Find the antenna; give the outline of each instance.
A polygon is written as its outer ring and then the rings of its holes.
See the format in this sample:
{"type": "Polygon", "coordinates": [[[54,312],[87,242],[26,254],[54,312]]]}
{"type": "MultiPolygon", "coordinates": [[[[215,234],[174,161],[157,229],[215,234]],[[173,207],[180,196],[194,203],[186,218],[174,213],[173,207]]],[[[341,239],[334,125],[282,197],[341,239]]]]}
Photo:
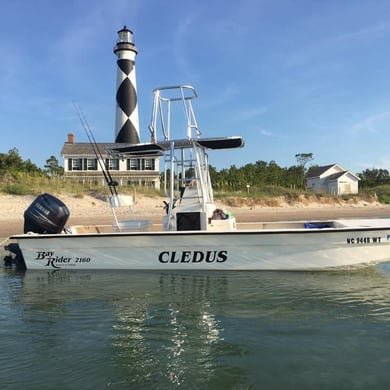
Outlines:
{"type": "Polygon", "coordinates": [[[116,187],[118,186],[118,182],[114,181],[109,171],[106,166],[101,152],[96,141],[91,128],[90,127],[84,114],[81,109],[77,104],[73,102],[74,107],[77,113],[81,123],[85,131],[91,145],[100,167],[102,171],[106,182],[109,188],[112,195],[117,195],[117,191],[116,187]]]}

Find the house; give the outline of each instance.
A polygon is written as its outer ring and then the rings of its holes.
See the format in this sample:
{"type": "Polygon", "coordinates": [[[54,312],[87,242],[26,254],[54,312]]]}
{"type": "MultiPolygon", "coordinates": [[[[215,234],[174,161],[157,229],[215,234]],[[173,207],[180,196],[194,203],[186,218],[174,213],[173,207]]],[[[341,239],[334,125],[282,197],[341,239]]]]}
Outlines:
{"type": "Polygon", "coordinates": [[[122,159],[114,158],[107,153],[106,150],[119,145],[116,143],[96,143],[99,159],[98,159],[91,143],[76,143],[74,135],[70,133],[66,142],[61,151],[64,162],[64,179],[96,185],[106,185],[104,174],[102,167],[106,167],[113,180],[118,182],[118,185],[144,186],[156,189],[160,189],[159,161],[159,157],[139,156],[132,158],[126,158],[122,159]]]}
{"type": "Polygon", "coordinates": [[[306,177],[306,185],[307,189],[317,192],[325,192],[333,195],[352,194],[358,194],[358,183],[360,179],[358,176],[337,164],[330,165],[319,167],[310,171],[306,177]]]}

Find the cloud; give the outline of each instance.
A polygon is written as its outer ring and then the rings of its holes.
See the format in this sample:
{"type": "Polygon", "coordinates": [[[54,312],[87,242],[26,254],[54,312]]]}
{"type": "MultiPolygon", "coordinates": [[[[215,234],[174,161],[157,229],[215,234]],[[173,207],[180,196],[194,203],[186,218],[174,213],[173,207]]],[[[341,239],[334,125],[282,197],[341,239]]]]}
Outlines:
{"type": "Polygon", "coordinates": [[[124,15],[131,15],[132,19],[136,19],[138,5],[138,1],[114,0],[109,1],[93,2],[93,6],[87,2],[81,2],[79,8],[73,13],[77,16],[69,20],[73,21],[64,27],[62,34],[54,41],[50,49],[53,59],[58,62],[71,66],[78,63],[81,58],[85,57],[91,52],[102,45],[108,38],[112,36],[112,46],[116,37],[113,33],[113,26],[118,29],[128,22],[127,17],[124,21],[124,15]]]}
{"type": "Polygon", "coordinates": [[[271,132],[265,129],[260,129],[259,131],[260,135],[268,137],[275,137],[275,135],[271,132]]]}
{"type": "Polygon", "coordinates": [[[261,116],[268,111],[268,107],[264,106],[259,106],[261,107],[257,107],[250,109],[238,109],[237,112],[237,117],[241,120],[252,119],[261,116]]]}
{"type": "MultiPolygon", "coordinates": [[[[291,49],[286,51],[280,61],[281,66],[287,69],[303,67],[308,65],[314,62],[318,62],[319,67],[324,66],[327,68],[330,66],[329,61],[330,54],[341,53],[336,56],[342,58],[345,53],[358,48],[362,49],[365,44],[376,42],[382,37],[386,37],[390,29],[390,23],[386,22],[379,22],[375,24],[370,24],[366,27],[352,28],[348,31],[347,26],[343,26],[341,33],[339,28],[334,31],[330,30],[325,34],[320,30],[314,30],[313,35],[313,39],[309,41],[310,43],[299,45],[299,40],[292,42],[291,49]],[[319,62],[320,59],[325,62],[326,63],[319,62]]],[[[331,62],[332,66],[340,67],[340,63],[331,62]]],[[[322,20],[319,24],[327,23],[327,20],[322,20]]]]}
{"type": "Polygon", "coordinates": [[[2,56],[0,63],[0,85],[2,92],[1,96],[5,97],[6,93],[13,94],[15,88],[21,86],[19,74],[23,74],[23,66],[26,62],[24,58],[23,52],[21,47],[0,40],[0,53],[7,53],[2,56]]]}
{"type": "Polygon", "coordinates": [[[181,21],[179,22],[174,34],[172,47],[171,48],[174,60],[180,73],[182,73],[185,78],[189,78],[193,81],[197,72],[194,69],[192,60],[189,57],[189,53],[193,54],[189,47],[189,42],[193,41],[190,38],[194,32],[198,30],[197,25],[197,13],[191,13],[191,15],[186,17],[181,21]]]}
{"type": "Polygon", "coordinates": [[[347,128],[346,131],[347,134],[357,136],[363,134],[372,133],[376,133],[384,131],[388,129],[390,120],[390,108],[385,110],[372,114],[364,118],[347,128]]]}
{"type": "Polygon", "coordinates": [[[360,161],[355,162],[357,169],[360,172],[367,169],[388,169],[390,172],[390,159],[386,156],[375,156],[375,157],[371,159],[367,159],[367,157],[366,156],[364,161],[358,160],[360,161]]]}
{"type": "Polygon", "coordinates": [[[365,41],[377,40],[379,36],[384,34],[388,32],[390,27],[390,23],[386,22],[378,22],[377,24],[371,25],[367,27],[363,28],[333,36],[329,40],[325,42],[332,45],[337,44],[350,45],[351,43],[355,43],[361,45],[365,41]]]}
{"type": "Polygon", "coordinates": [[[201,105],[210,109],[222,106],[223,108],[227,108],[229,103],[233,100],[239,95],[240,91],[239,87],[233,84],[228,84],[223,88],[219,90],[216,94],[210,93],[206,96],[202,97],[202,98],[198,105],[202,104],[201,105]]]}
{"type": "Polygon", "coordinates": [[[223,1],[199,3],[196,8],[188,12],[187,5],[183,8],[176,7],[173,13],[177,19],[172,48],[171,48],[178,68],[184,76],[193,80],[200,74],[197,59],[202,58],[211,63],[216,59],[222,61],[231,61],[235,51],[242,47],[242,42],[253,37],[254,29],[257,29],[259,23],[258,16],[262,11],[262,7],[259,4],[259,0],[244,0],[238,3],[227,3],[223,1]]]}

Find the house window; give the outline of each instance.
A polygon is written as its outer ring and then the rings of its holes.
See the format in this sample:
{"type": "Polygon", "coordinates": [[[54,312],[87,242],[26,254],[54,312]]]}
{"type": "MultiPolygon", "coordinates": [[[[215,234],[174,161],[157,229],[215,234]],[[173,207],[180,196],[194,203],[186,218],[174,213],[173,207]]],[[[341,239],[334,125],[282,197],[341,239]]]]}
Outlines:
{"type": "Polygon", "coordinates": [[[143,161],[144,165],[143,163],[143,169],[146,170],[154,170],[154,164],[155,160],[153,159],[144,159],[143,161]]]}
{"type": "Polygon", "coordinates": [[[132,170],[138,170],[136,171],[143,170],[154,170],[155,168],[155,159],[141,159],[131,158],[126,160],[127,167],[126,165],[127,170],[131,171],[132,170]]]}
{"type": "Polygon", "coordinates": [[[91,159],[87,159],[87,169],[88,171],[95,170],[96,172],[97,168],[97,159],[95,158],[91,159]]]}
{"type": "Polygon", "coordinates": [[[108,170],[119,170],[119,159],[106,159],[106,166],[108,170]]]}
{"type": "Polygon", "coordinates": [[[140,170],[140,159],[136,159],[132,158],[131,159],[127,159],[127,170],[140,170]]]}
{"type": "Polygon", "coordinates": [[[70,170],[74,171],[78,171],[82,170],[82,159],[71,159],[70,162],[70,170]]]}

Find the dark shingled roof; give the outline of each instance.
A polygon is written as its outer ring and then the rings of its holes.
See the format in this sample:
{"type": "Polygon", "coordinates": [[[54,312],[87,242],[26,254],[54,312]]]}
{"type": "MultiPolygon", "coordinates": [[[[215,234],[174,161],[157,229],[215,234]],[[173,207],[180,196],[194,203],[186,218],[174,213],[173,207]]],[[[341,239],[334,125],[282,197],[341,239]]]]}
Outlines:
{"type": "Polygon", "coordinates": [[[307,178],[312,178],[321,176],[322,174],[337,164],[333,164],[325,166],[315,168],[317,169],[312,170],[308,173],[307,178]]]}
{"type": "Polygon", "coordinates": [[[347,173],[349,171],[342,171],[344,172],[335,173],[331,175],[326,177],[326,181],[336,180],[337,179],[347,173]]]}
{"type": "MultiPolygon", "coordinates": [[[[95,156],[95,154],[92,145],[89,143],[65,143],[61,151],[61,155],[67,155],[78,156],[76,155],[85,156],[95,156]]],[[[96,143],[97,148],[102,155],[107,155],[106,149],[117,147],[122,144],[114,143],[96,143]]]]}

